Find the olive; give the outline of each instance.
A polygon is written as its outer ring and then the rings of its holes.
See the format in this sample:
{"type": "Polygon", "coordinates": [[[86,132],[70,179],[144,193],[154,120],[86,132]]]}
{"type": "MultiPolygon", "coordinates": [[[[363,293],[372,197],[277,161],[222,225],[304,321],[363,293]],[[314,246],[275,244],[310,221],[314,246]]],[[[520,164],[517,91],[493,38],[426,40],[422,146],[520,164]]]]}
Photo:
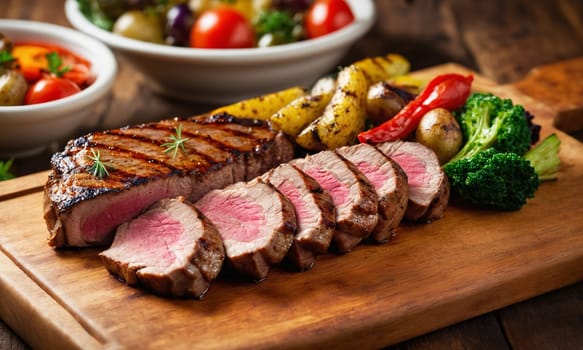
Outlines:
{"type": "Polygon", "coordinates": [[[171,45],[180,46],[188,46],[190,39],[190,31],[194,22],[194,18],[192,12],[187,4],[178,4],[169,9],[166,15],[166,25],[165,29],[166,35],[166,42],[171,45]]]}
{"type": "Polygon", "coordinates": [[[27,91],[28,86],[26,81],[22,74],[15,70],[9,70],[0,76],[0,106],[9,106],[22,105],[27,91]]]}
{"type": "Polygon", "coordinates": [[[154,14],[150,14],[137,10],[133,10],[124,13],[115,21],[113,28],[113,32],[119,35],[130,38],[155,43],[163,43],[164,41],[163,27],[162,22],[158,16],[154,14]]]}

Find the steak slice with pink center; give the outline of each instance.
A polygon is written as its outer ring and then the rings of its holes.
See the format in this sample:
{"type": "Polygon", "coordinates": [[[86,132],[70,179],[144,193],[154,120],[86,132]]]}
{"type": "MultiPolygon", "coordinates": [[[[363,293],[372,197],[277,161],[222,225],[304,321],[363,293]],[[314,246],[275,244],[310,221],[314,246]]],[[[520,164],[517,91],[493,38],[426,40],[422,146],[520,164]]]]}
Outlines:
{"type": "Polygon", "coordinates": [[[336,209],[336,227],[333,238],[334,247],[340,252],[348,252],[370,234],[376,225],[378,220],[377,210],[378,206],[376,194],[374,188],[362,173],[351,163],[345,160],[333,151],[323,151],[316,154],[308,156],[302,159],[295,159],[291,163],[316,180],[320,185],[331,197],[336,209]]]}
{"type": "Polygon", "coordinates": [[[317,255],[326,253],[331,242],[335,227],[335,208],[330,197],[314,179],[290,164],[285,163],[265,174],[262,178],[274,185],[280,192],[288,198],[293,205],[296,213],[298,228],[292,245],[286,259],[301,271],[309,270],[313,267],[317,255]]]}
{"type": "Polygon", "coordinates": [[[156,203],[141,215],[130,221],[119,226],[112,244],[109,248],[98,255],[109,272],[121,278],[129,285],[142,285],[163,296],[189,297],[200,298],[204,296],[211,283],[219,274],[225,257],[223,243],[215,226],[207,219],[191,204],[182,197],[174,199],[165,199],[156,203]]]}
{"type": "Polygon", "coordinates": [[[379,150],[399,164],[406,173],[408,178],[409,200],[405,216],[406,219],[414,221],[425,221],[429,222],[441,218],[447,205],[449,198],[449,183],[445,174],[442,169],[435,153],[429,148],[419,143],[402,141],[396,141],[375,145],[379,150]]]}
{"type": "Polygon", "coordinates": [[[403,218],[407,207],[408,193],[407,176],[401,167],[373,146],[368,144],[358,144],[358,145],[342,147],[335,151],[341,156],[355,165],[368,179],[374,187],[378,198],[378,209],[379,219],[370,237],[377,242],[386,242],[390,240],[394,234],[394,232],[403,218]]]}
{"type": "Polygon", "coordinates": [[[210,190],[224,187],[235,182],[249,180],[293,157],[293,145],[281,132],[272,129],[267,122],[240,119],[224,114],[179,119],[175,118],[157,122],[92,133],[68,142],[64,150],[54,155],[51,161],[52,170],[45,185],[44,216],[50,235],[48,244],[56,248],[68,246],[80,247],[110,244],[117,226],[131,219],[160,199],[183,196],[194,203],[210,190]],[[181,128],[184,148],[175,154],[167,151],[167,145],[177,133],[177,128],[181,128]],[[108,176],[96,176],[93,170],[96,153],[108,172],[108,176]]]}
{"type": "Polygon", "coordinates": [[[257,280],[265,279],[271,265],[281,262],[292,244],[297,227],[296,216],[292,205],[287,198],[280,193],[271,185],[258,180],[247,182],[238,182],[223,189],[210,191],[196,203],[197,208],[216,226],[224,242],[228,262],[238,271],[257,280]]]}

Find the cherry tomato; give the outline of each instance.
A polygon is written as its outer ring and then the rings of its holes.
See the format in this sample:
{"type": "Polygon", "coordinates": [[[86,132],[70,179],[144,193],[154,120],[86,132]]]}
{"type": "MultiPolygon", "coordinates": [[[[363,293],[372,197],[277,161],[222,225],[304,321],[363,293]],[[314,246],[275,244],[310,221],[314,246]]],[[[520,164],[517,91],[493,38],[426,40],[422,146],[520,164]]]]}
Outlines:
{"type": "Polygon", "coordinates": [[[305,25],[309,38],[316,38],[328,34],[337,30],[353,22],[354,20],[354,16],[348,4],[343,0],[316,0],[309,9],[306,15],[305,25]]]}
{"type": "Polygon", "coordinates": [[[36,104],[55,100],[72,95],[81,91],[80,87],[70,80],[62,78],[48,77],[40,80],[30,87],[25,97],[25,104],[36,104]]]}
{"type": "Polygon", "coordinates": [[[208,10],[202,13],[196,21],[191,30],[190,41],[190,46],[197,48],[247,48],[255,46],[255,35],[254,30],[251,24],[243,14],[233,8],[225,6],[220,7],[208,10]]]}

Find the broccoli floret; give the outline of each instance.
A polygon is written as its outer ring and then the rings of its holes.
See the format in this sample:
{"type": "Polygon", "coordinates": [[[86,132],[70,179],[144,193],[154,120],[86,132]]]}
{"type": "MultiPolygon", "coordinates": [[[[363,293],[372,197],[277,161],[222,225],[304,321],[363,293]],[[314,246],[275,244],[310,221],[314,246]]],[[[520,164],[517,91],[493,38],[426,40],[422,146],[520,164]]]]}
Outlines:
{"type": "Polygon", "coordinates": [[[537,145],[528,151],[524,156],[532,165],[538,175],[540,181],[554,180],[557,179],[560,164],[560,160],[558,155],[560,146],[560,141],[556,134],[553,133],[547,137],[537,145]]]}
{"type": "Polygon", "coordinates": [[[526,116],[526,112],[521,105],[514,105],[510,99],[502,99],[490,93],[474,93],[468,99],[463,108],[456,112],[456,117],[464,134],[465,145],[448,163],[452,163],[465,158],[472,158],[475,154],[493,147],[500,152],[508,152],[515,153],[521,156],[527,152],[531,144],[531,133],[526,116]]]}
{"type": "Polygon", "coordinates": [[[450,181],[452,193],[462,199],[477,206],[510,211],[519,209],[526,203],[526,199],[533,197],[539,185],[539,178],[535,170],[529,161],[515,153],[509,152],[499,152],[492,147],[484,151],[480,151],[470,158],[465,158],[446,164],[444,169],[450,181]]]}

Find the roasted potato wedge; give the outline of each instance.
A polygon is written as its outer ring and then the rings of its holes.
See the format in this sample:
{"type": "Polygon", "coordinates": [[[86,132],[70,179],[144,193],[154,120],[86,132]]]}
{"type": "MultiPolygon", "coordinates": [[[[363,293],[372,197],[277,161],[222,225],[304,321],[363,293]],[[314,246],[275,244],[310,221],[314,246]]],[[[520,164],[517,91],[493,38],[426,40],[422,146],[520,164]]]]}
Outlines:
{"type": "Polygon", "coordinates": [[[363,59],[352,64],[359,68],[366,76],[370,84],[385,80],[387,80],[397,76],[403,75],[408,73],[410,69],[410,64],[408,60],[402,56],[397,54],[389,54],[385,56],[371,57],[363,59]]]}
{"type": "Polygon", "coordinates": [[[314,95],[303,95],[283,107],[270,118],[275,127],[281,130],[288,135],[295,137],[314,120],[321,116],[326,106],[331,100],[333,93],[332,91],[314,95]]]}
{"type": "Polygon", "coordinates": [[[215,109],[211,112],[212,114],[223,113],[227,113],[240,118],[247,119],[269,120],[277,111],[299,97],[305,95],[307,91],[303,88],[297,86],[273,93],[253,98],[248,99],[215,109]]]}
{"type": "Polygon", "coordinates": [[[326,76],[317,80],[312,87],[310,93],[313,95],[319,95],[325,93],[333,93],[336,87],[336,80],[334,77],[330,76],[326,76]]]}
{"type": "Polygon", "coordinates": [[[423,89],[427,82],[407,74],[404,75],[396,76],[386,81],[390,84],[396,86],[412,94],[419,94],[423,89]]]}
{"type": "Polygon", "coordinates": [[[324,110],[323,115],[314,121],[297,136],[296,141],[300,146],[311,150],[331,149],[350,144],[354,142],[358,133],[364,129],[366,116],[366,96],[368,88],[368,80],[363,71],[356,66],[352,65],[341,70],[337,79],[337,85],[331,100],[324,110]]]}

